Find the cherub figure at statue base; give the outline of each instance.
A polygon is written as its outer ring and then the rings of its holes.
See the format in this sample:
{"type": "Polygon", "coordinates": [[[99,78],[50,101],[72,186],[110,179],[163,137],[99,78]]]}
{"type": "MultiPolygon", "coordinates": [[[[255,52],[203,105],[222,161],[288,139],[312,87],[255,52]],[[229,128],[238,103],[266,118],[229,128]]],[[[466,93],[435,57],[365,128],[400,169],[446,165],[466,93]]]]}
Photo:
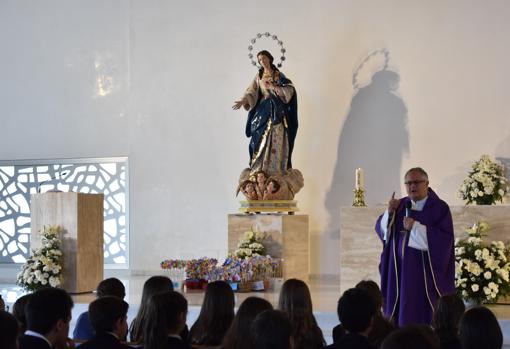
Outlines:
{"type": "Polygon", "coordinates": [[[283,175],[275,175],[268,177],[264,171],[258,171],[253,174],[248,167],[241,172],[237,193],[242,192],[248,201],[242,201],[240,211],[247,213],[274,212],[288,212],[291,214],[299,209],[297,207],[297,202],[293,200],[296,193],[299,192],[304,185],[304,180],[301,172],[296,169],[290,169],[283,175]],[[255,187],[255,193],[253,192],[255,187]]]}
{"type": "Polygon", "coordinates": [[[256,184],[257,182],[256,188],[257,194],[259,199],[263,199],[264,193],[265,192],[268,179],[268,176],[265,171],[261,170],[260,170],[255,173],[256,184]]]}
{"type": "Polygon", "coordinates": [[[259,196],[256,189],[257,187],[256,183],[248,179],[246,179],[239,184],[240,188],[240,189],[248,201],[249,200],[259,200],[259,196]]]}

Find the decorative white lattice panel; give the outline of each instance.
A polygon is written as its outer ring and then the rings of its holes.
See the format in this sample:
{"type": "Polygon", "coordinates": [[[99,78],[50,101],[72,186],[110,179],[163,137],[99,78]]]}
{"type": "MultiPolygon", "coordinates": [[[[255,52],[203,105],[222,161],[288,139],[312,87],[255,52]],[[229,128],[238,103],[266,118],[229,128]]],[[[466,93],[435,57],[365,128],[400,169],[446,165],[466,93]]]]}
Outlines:
{"type": "Polygon", "coordinates": [[[24,263],[29,254],[30,218],[30,194],[52,190],[69,191],[87,193],[104,193],[104,263],[120,265],[127,264],[128,249],[127,244],[127,221],[126,217],[127,201],[127,159],[123,158],[119,159],[112,159],[74,160],[54,160],[52,164],[23,164],[8,165],[5,161],[0,164],[0,263],[24,263]]]}

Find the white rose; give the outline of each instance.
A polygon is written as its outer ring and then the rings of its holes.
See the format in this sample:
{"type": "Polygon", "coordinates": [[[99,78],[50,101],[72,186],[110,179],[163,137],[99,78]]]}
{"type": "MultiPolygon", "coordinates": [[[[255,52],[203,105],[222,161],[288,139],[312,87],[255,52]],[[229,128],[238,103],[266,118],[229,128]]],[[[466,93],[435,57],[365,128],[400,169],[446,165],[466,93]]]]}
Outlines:
{"type": "Polygon", "coordinates": [[[498,269],[498,271],[497,272],[504,281],[509,282],[509,271],[504,269],[498,269]]]}
{"type": "Polygon", "coordinates": [[[479,289],[479,285],[477,284],[473,284],[471,287],[471,288],[473,292],[477,292],[479,289]]]}
{"type": "Polygon", "coordinates": [[[42,285],[46,285],[48,283],[46,279],[43,279],[41,282],[42,285]]]}
{"type": "Polygon", "coordinates": [[[54,277],[50,277],[49,282],[52,287],[56,287],[60,284],[60,280],[58,278],[54,277]]]}
{"type": "Polygon", "coordinates": [[[484,278],[488,280],[491,279],[492,275],[490,271],[488,271],[484,273],[484,278]]]}
{"type": "Polygon", "coordinates": [[[491,294],[491,290],[487,287],[483,287],[483,290],[486,295],[487,295],[491,294]]]}

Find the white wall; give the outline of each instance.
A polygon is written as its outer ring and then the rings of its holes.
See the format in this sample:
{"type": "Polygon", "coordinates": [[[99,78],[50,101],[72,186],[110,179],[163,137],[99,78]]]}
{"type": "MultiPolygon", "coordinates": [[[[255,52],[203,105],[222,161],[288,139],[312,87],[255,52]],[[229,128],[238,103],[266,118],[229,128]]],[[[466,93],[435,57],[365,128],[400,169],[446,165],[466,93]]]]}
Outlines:
{"type": "MultiPolygon", "coordinates": [[[[232,102],[242,93],[255,73],[247,58],[247,45],[255,33],[269,31],[283,39],[288,52],[283,70],[298,88],[300,124],[292,163],[305,174],[305,187],[298,197],[303,214],[309,214],[312,239],[312,274],[338,274],[339,206],[351,204],[354,167],[366,168],[368,204],[381,203],[399,186],[401,174],[410,166],[421,165],[429,171],[432,186],[451,204],[461,204],[455,193],[471,162],[483,153],[510,159],[510,106],[508,102],[510,6],[506,0],[483,2],[473,0],[443,1],[298,1],[294,0],[245,2],[233,1],[128,1],[124,0],[56,1],[25,1],[5,0],[0,2],[0,131],[0,160],[21,159],[129,156],[130,171],[130,258],[132,270],[157,269],[160,261],[166,257],[222,256],[227,248],[227,214],[237,211],[238,203],[233,194],[240,170],[247,164],[247,140],[243,133],[246,113],[231,111],[232,102]],[[371,77],[380,68],[381,54],[365,64],[357,76],[361,89],[353,89],[352,76],[370,52],[385,48],[390,55],[388,72],[379,73],[371,84],[371,77]]],[[[257,44],[257,50],[267,46],[257,44]]]]}

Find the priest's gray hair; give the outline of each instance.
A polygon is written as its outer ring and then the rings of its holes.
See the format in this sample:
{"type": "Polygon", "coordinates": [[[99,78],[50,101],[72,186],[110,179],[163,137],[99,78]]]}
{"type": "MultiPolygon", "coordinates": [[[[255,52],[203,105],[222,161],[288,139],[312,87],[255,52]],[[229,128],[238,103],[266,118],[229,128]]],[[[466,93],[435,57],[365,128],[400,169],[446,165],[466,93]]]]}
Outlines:
{"type": "Polygon", "coordinates": [[[428,175],[426,171],[423,168],[419,167],[414,167],[410,169],[406,172],[404,178],[408,176],[411,172],[417,172],[421,174],[423,176],[428,180],[428,175]]]}

